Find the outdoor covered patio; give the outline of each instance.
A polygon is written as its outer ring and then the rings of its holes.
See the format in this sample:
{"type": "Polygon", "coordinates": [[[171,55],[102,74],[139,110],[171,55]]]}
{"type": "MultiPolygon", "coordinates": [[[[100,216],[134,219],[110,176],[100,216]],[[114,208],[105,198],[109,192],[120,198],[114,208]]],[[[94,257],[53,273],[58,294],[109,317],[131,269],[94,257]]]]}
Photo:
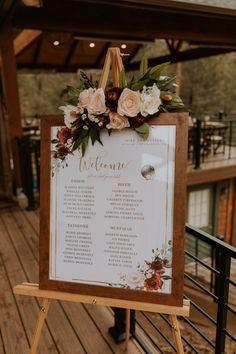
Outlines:
{"type": "MultiPolygon", "coordinates": [[[[101,69],[107,49],[112,46],[120,47],[124,54],[123,59],[127,73],[139,69],[140,61],[134,59],[146,43],[152,43],[157,38],[165,39],[169,53],[160,57],[153,57],[149,62],[151,66],[168,61],[176,64],[177,83],[181,83],[181,62],[232,52],[236,50],[236,30],[235,26],[236,8],[202,5],[178,1],[114,1],[78,0],[60,1],[48,0],[40,1],[28,0],[22,1],[4,0],[0,6],[1,85],[0,96],[0,286],[0,352],[4,354],[25,354],[29,349],[42,300],[13,295],[13,286],[23,282],[38,283],[39,214],[38,201],[40,190],[39,168],[40,164],[40,116],[21,117],[17,75],[17,69],[51,72],[76,72],[79,67],[83,69],[101,69]],[[21,194],[17,196],[22,187],[27,199],[21,194]],[[188,43],[186,50],[182,43],[188,43]]],[[[236,254],[234,248],[203,232],[187,226],[186,239],[185,298],[192,300],[190,319],[180,319],[185,353],[234,353],[235,338],[235,262],[236,254]],[[226,269],[221,269],[221,264],[227,264],[226,269]]],[[[222,121],[222,115],[218,116],[204,119],[204,115],[189,122],[189,149],[187,177],[189,186],[231,179],[230,186],[227,196],[227,209],[228,213],[226,242],[236,245],[236,182],[236,152],[235,141],[236,133],[235,116],[222,121]]],[[[110,308],[59,301],[53,301],[39,345],[39,353],[91,354],[124,353],[124,343],[116,343],[107,330],[114,325],[114,313],[110,308]]],[[[171,328],[167,317],[136,311],[135,330],[129,344],[129,352],[133,354],[150,353],[175,353],[176,349],[171,337],[171,328]]]]}

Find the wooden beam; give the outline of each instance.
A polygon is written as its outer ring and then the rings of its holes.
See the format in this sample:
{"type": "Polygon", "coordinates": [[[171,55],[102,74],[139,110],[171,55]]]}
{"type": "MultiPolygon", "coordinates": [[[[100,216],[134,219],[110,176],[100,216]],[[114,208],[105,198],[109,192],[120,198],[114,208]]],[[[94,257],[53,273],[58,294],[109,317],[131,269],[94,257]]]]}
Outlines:
{"type": "Polygon", "coordinates": [[[66,67],[68,67],[72,58],[73,55],[77,47],[78,43],[78,41],[74,39],[73,39],[72,43],[67,54],[64,65],[66,67]]]}
{"type": "Polygon", "coordinates": [[[198,40],[204,43],[215,43],[236,44],[236,27],[235,25],[236,13],[235,9],[228,13],[215,13],[192,10],[176,9],[159,5],[145,6],[144,4],[137,6],[136,2],[129,1],[129,6],[127,10],[127,1],[114,2],[102,1],[102,3],[95,1],[68,1],[58,2],[54,7],[44,8],[19,8],[15,13],[13,20],[16,27],[21,28],[28,28],[77,32],[82,36],[92,38],[95,34],[101,38],[127,39],[139,41],[152,40],[156,38],[174,38],[184,40],[198,40]],[[91,2],[92,4],[93,11],[91,11],[91,2]],[[129,17],[132,12],[132,18],[129,17]],[[106,21],[102,20],[106,17],[106,21]]]}
{"type": "MultiPolygon", "coordinates": [[[[42,31],[40,30],[24,30],[15,38],[13,43],[14,51],[15,56],[16,56],[22,52],[24,50],[35,40],[42,34],[42,31]]],[[[0,56],[0,70],[2,65],[2,60],[0,56]]]]}
{"type": "MultiPolygon", "coordinates": [[[[172,55],[172,54],[165,55],[158,58],[153,58],[149,59],[149,65],[152,66],[166,62],[169,62],[174,63],[188,61],[201,58],[208,57],[231,52],[235,50],[236,49],[230,48],[214,48],[200,47],[198,48],[190,49],[180,52],[178,52],[172,55]]],[[[132,63],[126,67],[126,71],[137,70],[139,69],[140,63],[141,62],[136,62],[132,63]]]]}
{"type": "Polygon", "coordinates": [[[10,150],[9,131],[8,123],[5,116],[4,102],[3,97],[2,84],[0,81],[0,200],[4,199],[5,200],[11,202],[14,200],[13,191],[12,179],[12,175],[10,163],[10,150]]]}
{"type": "Polygon", "coordinates": [[[22,136],[21,118],[20,109],[20,105],[18,88],[17,77],[16,62],[13,44],[13,37],[12,28],[10,24],[5,25],[0,34],[0,43],[2,59],[2,78],[3,82],[4,96],[6,107],[6,113],[9,121],[10,135],[15,176],[16,186],[21,188],[21,176],[19,155],[16,138],[22,136]]]}
{"type": "Polygon", "coordinates": [[[37,30],[25,29],[26,30],[22,30],[20,34],[14,39],[14,51],[15,55],[17,55],[23,51],[25,49],[35,40],[42,34],[42,32],[41,30],[37,30]]]}

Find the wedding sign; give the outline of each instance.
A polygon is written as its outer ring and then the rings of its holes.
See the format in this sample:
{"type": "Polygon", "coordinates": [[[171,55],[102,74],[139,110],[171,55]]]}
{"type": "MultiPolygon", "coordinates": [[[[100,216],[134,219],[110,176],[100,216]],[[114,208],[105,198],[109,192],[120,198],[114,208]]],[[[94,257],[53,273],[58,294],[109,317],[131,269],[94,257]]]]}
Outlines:
{"type": "Polygon", "coordinates": [[[181,306],[183,297],[183,261],[184,257],[183,246],[185,210],[184,211],[187,132],[187,113],[161,114],[150,120],[149,137],[145,140],[130,129],[113,131],[110,137],[106,132],[101,132],[102,145],[97,142],[93,147],[90,140],[84,154],[78,149],[67,155],[63,152],[63,159],[58,159],[55,144],[64,124],[62,119],[46,118],[42,120],[41,174],[41,218],[40,241],[40,289],[50,289],[138,301],[153,302],[181,306]]]}

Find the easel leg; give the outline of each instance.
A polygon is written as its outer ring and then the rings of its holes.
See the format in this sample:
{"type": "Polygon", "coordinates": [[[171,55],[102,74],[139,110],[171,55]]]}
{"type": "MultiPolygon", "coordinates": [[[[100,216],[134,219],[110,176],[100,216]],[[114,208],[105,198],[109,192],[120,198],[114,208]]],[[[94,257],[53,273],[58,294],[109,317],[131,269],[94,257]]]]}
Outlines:
{"type": "Polygon", "coordinates": [[[35,354],[37,349],[43,325],[46,318],[51,300],[47,299],[43,299],[42,305],[40,311],[37,322],[33,338],[29,354],[35,354]]]}
{"type": "Polygon", "coordinates": [[[130,334],[130,309],[126,309],[126,329],[125,344],[125,350],[128,351],[128,346],[130,334]]]}
{"type": "Polygon", "coordinates": [[[184,354],[184,351],[181,336],[178,320],[176,315],[171,315],[169,316],[172,326],[172,331],[176,346],[177,352],[179,354],[184,354]]]}

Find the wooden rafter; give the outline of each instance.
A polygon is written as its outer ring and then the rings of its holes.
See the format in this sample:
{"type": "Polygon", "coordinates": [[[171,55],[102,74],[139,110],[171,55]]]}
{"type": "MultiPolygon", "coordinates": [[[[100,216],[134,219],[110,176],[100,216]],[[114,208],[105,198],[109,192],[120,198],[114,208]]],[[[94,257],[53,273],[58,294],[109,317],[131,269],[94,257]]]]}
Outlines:
{"type": "Polygon", "coordinates": [[[25,49],[35,40],[42,34],[42,31],[40,30],[33,30],[27,29],[29,30],[23,30],[14,40],[14,49],[15,55],[17,55],[23,51],[25,49]]]}
{"type": "Polygon", "coordinates": [[[91,1],[64,1],[57,3],[54,9],[36,8],[18,8],[13,19],[16,28],[30,28],[50,30],[54,31],[58,30],[76,32],[80,33],[81,36],[91,38],[96,32],[96,36],[101,38],[128,39],[139,41],[152,40],[155,38],[172,38],[174,33],[176,39],[185,40],[197,40],[203,43],[213,43],[236,44],[236,28],[235,23],[236,15],[236,11],[224,13],[213,13],[202,10],[201,12],[191,9],[185,12],[184,8],[176,9],[162,5],[144,6],[144,4],[137,6],[136,2],[129,2],[130,10],[125,12],[127,1],[117,2],[93,2],[93,11],[91,11],[91,1]],[[130,13],[132,9],[132,21],[130,21],[130,13]],[[106,21],[102,21],[101,18],[106,18],[106,21]],[[70,10],[73,3],[73,11],[70,10]]]}
{"type": "MultiPolygon", "coordinates": [[[[166,62],[169,62],[174,63],[192,60],[222,54],[228,53],[235,50],[236,49],[230,48],[216,48],[198,47],[200,48],[196,48],[187,50],[180,52],[178,52],[173,55],[169,54],[170,55],[165,55],[161,57],[149,59],[149,63],[151,67],[152,66],[166,62]]],[[[136,70],[139,68],[140,62],[135,62],[130,64],[130,65],[126,67],[126,70],[136,70]]]]}
{"type": "MultiPolygon", "coordinates": [[[[17,56],[19,54],[29,46],[34,41],[42,34],[42,31],[40,30],[24,30],[20,32],[20,33],[14,40],[13,44],[14,52],[15,56],[17,56]]],[[[2,60],[0,56],[0,69],[2,65],[2,60]]]]}
{"type": "Polygon", "coordinates": [[[68,67],[72,58],[73,55],[76,49],[78,44],[78,40],[73,39],[72,43],[68,51],[64,64],[65,67],[68,67]]]}
{"type": "Polygon", "coordinates": [[[166,43],[171,54],[173,54],[177,52],[179,52],[179,51],[181,47],[183,42],[182,40],[170,39],[166,39],[166,43]]]}

